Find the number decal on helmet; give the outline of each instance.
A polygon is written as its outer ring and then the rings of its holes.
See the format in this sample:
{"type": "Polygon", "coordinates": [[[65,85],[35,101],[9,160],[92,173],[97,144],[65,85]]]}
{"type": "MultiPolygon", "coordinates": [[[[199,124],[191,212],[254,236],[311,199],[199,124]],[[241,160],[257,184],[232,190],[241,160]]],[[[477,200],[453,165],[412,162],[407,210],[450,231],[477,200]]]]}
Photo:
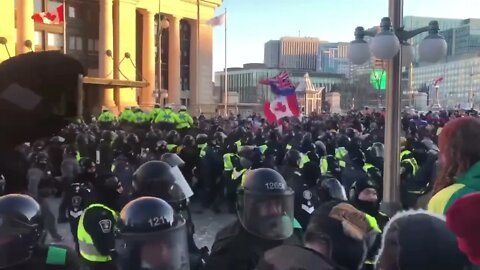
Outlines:
{"type": "Polygon", "coordinates": [[[164,224],[163,220],[161,219],[163,218],[157,217],[153,217],[148,220],[148,221],[151,227],[156,227],[164,224]]]}
{"type": "Polygon", "coordinates": [[[269,190],[283,190],[285,189],[285,185],[284,183],[272,182],[268,182],[270,183],[265,183],[266,188],[269,190]]]}

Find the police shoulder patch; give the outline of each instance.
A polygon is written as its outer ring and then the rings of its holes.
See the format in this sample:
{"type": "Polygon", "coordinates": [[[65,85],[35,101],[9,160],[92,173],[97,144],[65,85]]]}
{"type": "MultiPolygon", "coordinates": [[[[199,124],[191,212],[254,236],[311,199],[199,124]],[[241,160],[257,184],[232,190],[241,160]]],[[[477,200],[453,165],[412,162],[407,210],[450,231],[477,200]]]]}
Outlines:
{"type": "Polygon", "coordinates": [[[313,196],[312,192],[309,190],[305,190],[303,193],[303,198],[307,200],[311,200],[313,196]]]}
{"type": "Polygon", "coordinates": [[[110,233],[112,229],[112,221],[108,219],[102,219],[104,220],[100,220],[99,223],[101,229],[103,233],[110,233]]]}

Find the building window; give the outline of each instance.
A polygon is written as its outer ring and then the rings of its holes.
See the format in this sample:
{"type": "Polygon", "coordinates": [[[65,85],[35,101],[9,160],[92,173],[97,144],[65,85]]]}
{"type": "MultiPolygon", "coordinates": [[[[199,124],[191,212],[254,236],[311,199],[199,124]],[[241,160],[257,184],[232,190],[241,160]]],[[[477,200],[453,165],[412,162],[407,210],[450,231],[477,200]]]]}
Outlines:
{"type": "Polygon", "coordinates": [[[44,46],[44,35],[42,31],[35,31],[35,37],[34,44],[37,46],[39,46],[43,48],[44,46]]]}
{"type": "Polygon", "coordinates": [[[48,33],[47,36],[47,42],[48,46],[55,47],[63,47],[63,43],[64,43],[63,39],[63,35],[61,34],[52,33],[48,33]]]}
{"type": "Polygon", "coordinates": [[[69,42],[68,46],[69,50],[73,50],[82,51],[83,49],[83,40],[81,37],[77,36],[70,36],[69,38],[69,42]]]}
{"type": "Polygon", "coordinates": [[[88,46],[87,44],[88,51],[94,51],[94,40],[89,38],[88,41],[88,46]]]}
{"type": "Polygon", "coordinates": [[[54,11],[52,10],[54,10],[61,5],[62,5],[63,1],[61,0],[49,0],[48,3],[48,10],[54,11]]]}
{"type": "Polygon", "coordinates": [[[69,18],[73,18],[77,17],[75,15],[75,7],[71,6],[69,6],[68,9],[68,16],[69,18]]]}
{"type": "Polygon", "coordinates": [[[42,0],[34,0],[34,12],[36,13],[45,11],[44,10],[44,1],[42,0]]]}
{"type": "Polygon", "coordinates": [[[95,39],[89,38],[87,44],[87,48],[89,52],[97,52],[98,50],[98,39],[95,39]]]}
{"type": "Polygon", "coordinates": [[[82,37],[76,37],[76,49],[79,50],[83,50],[83,41],[82,37]]]}
{"type": "Polygon", "coordinates": [[[185,91],[186,90],[190,90],[190,60],[191,26],[187,20],[181,20],[180,25],[181,30],[180,37],[181,63],[181,90],[185,91]]]}

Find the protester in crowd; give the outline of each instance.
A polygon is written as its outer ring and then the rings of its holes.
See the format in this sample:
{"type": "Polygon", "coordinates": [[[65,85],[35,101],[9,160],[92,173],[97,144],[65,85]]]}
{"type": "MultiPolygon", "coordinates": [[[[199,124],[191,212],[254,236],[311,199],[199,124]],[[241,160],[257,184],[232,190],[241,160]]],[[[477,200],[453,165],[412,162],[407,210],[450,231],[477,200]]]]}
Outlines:
{"type": "Polygon", "coordinates": [[[472,117],[463,117],[452,120],[445,125],[439,137],[440,158],[441,171],[438,179],[436,180],[434,188],[434,195],[428,205],[428,210],[435,213],[444,215],[453,202],[464,195],[480,190],[480,150],[480,144],[476,143],[480,137],[480,119],[472,117]]]}
{"type": "Polygon", "coordinates": [[[458,246],[461,251],[467,255],[471,263],[475,265],[477,268],[480,267],[480,234],[478,230],[480,227],[480,216],[478,215],[480,208],[480,192],[476,192],[465,196],[455,201],[449,209],[448,209],[446,217],[448,228],[455,233],[458,242],[458,246]]]}
{"type": "Polygon", "coordinates": [[[383,236],[381,249],[376,262],[377,269],[388,270],[411,270],[415,269],[430,270],[464,270],[471,266],[467,258],[458,248],[455,236],[447,227],[444,217],[429,213],[423,210],[411,210],[396,214],[386,226],[383,236]]]}

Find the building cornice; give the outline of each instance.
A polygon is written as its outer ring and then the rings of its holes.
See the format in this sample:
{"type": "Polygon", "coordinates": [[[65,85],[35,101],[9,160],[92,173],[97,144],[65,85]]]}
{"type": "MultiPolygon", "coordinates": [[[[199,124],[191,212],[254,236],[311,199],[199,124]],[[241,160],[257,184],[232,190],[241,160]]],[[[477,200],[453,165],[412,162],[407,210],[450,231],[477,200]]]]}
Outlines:
{"type": "Polygon", "coordinates": [[[137,5],[139,1],[140,0],[117,0],[121,3],[135,5],[137,5]]]}
{"type": "MultiPolygon", "coordinates": [[[[220,6],[223,2],[223,0],[200,0],[200,5],[203,6],[207,7],[216,8],[220,6]]],[[[197,0],[181,0],[184,2],[190,3],[196,5],[197,5],[197,0]]]]}

